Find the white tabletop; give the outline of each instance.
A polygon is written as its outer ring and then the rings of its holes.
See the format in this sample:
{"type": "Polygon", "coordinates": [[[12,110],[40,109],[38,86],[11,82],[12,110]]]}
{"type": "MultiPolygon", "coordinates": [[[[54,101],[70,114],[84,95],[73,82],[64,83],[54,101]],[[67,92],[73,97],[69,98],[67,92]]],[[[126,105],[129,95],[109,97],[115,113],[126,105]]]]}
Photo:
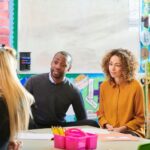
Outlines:
{"type": "MultiPolygon", "coordinates": [[[[138,145],[144,143],[150,143],[150,140],[146,139],[140,138],[136,141],[101,141],[99,137],[98,139],[97,146],[97,150],[137,150],[138,145]]],[[[54,148],[54,141],[51,141],[50,139],[46,140],[48,139],[41,140],[43,139],[31,139],[33,140],[25,139],[24,140],[20,139],[23,141],[23,150],[52,150],[57,148],[54,148]]],[[[27,132],[32,133],[43,133],[48,134],[46,133],[51,133],[51,129],[38,129],[36,130],[30,130],[27,132]]],[[[94,132],[95,128],[94,127],[86,126],[81,126],[83,127],[78,127],[76,128],[89,129],[93,129],[94,132]]]]}

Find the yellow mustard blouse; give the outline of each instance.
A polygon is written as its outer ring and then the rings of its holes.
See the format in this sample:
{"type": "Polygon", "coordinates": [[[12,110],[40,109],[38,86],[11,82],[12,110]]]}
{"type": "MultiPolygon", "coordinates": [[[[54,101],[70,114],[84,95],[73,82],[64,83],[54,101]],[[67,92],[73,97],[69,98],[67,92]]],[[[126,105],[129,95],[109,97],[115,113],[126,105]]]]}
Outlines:
{"type": "Polygon", "coordinates": [[[138,81],[137,80],[133,80],[130,82],[125,82],[118,86],[113,86],[115,85],[109,82],[111,81],[105,81],[101,84],[100,91],[100,98],[99,117],[99,123],[102,127],[107,123],[111,124],[114,127],[127,126],[129,130],[130,130],[143,137],[144,137],[144,96],[142,87],[138,81]]]}

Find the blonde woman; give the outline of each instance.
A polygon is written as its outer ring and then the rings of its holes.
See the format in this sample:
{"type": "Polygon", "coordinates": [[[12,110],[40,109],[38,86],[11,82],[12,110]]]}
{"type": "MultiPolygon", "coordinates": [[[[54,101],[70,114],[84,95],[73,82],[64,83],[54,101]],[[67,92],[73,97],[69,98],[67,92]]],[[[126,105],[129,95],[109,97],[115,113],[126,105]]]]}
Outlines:
{"type": "Polygon", "coordinates": [[[123,49],[114,49],[107,53],[106,55],[103,59],[102,63],[102,67],[105,74],[106,74],[107,80],[102,83],[100,89],[100,97],[99,118],[99,122],[100,126],[109,130],[109,131],[113,131],[118,132],[127,133],[131,134],[135,136],[139,136],[144,137],[144,96],[142,87],[139,82],[135,79],[135,72],[137,68],[137,63],[134,56],[133,55],[129,50],[123,49]]]}
{"type": "Polygon", "coordinates": [[[0,47],[0,150],[7,150],[5,149],[17,150],[19,147],[18,143],[13,140],[15,136],[19,131],[24,130],[28,128],[29,119],[30,105],[33,101],[33,97],[29,94],[21,84],[17,76],[16,71],[17,64],[16,59],[16,55],[15,50],[12,49],[8,47],[0,47]]]}

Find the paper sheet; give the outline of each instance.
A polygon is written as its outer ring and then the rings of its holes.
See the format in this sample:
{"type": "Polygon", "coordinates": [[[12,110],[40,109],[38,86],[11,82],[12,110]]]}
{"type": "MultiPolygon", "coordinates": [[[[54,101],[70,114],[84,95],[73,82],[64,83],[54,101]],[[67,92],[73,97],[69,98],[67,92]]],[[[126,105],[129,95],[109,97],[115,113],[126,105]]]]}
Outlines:
{"type": "Polygon", "coordinates": [[[138,139],[138,137],[133,136],[129,134],[115,133],[112,133],[108,134],[99,134],[99,138],[103,141],[137,141],[138,139]]]}
{"type": "Polygon", "coordinates": [[[85,132],[97,134],[109,134],[109,131],[104,129],[96,128],[91,128],[93,129],[89,128],[83,128],[82,130],[85,132]]]}
{"type": "Polygon", "coordinates": [[[47,133],[37,133],[25,132],[21,132],[23,133],[19,133],[18,136],[19,139],[34,139],[32,140],[36,139],[34,140],[40,139],[38,140],[43,139],[41,140],[49,139],[53,138],[53,134],[47,133]]]}

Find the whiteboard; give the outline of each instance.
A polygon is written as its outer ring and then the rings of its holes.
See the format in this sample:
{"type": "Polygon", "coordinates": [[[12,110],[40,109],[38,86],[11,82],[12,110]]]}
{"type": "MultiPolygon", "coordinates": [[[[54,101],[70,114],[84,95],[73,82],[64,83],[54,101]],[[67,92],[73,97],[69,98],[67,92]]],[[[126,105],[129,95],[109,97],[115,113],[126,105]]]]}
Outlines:
{"type": "Polygon", "coordinates": [[[48,72],[50,68],[50,62],[53,56],[57,51],[64,50],[70,52],[73,57],[73,65],[71,73],[98,73],[102,71],[100,65],[102,58],[106,52],[110,49],[117,48],[127,48],[134,52],[137,58],[139,57],[139,33],[138,28],[133,28],[129,27],[129,7],[128,0],[22,0],[18,1],[19,5],[18,24],[18,52],[31,52],[31,70],[23,73],[39,73],[48,72]]]}

